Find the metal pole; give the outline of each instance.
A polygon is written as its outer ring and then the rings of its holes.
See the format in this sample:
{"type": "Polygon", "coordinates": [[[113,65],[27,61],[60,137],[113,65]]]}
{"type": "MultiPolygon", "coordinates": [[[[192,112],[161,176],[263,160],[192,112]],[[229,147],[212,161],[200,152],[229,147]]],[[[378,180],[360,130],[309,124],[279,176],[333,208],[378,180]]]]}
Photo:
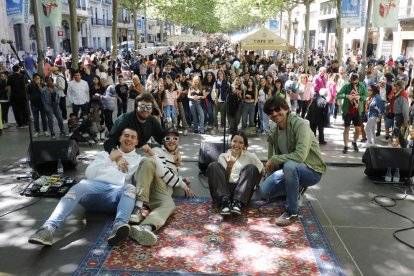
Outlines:
{"type": "Polygon", "coordinates": [[[372,12],[372,0],[368,0],[368,5],[366,21],[365,26],[365,30],[363,47],[362,52],[362,60],[361,75],[365,76],[365,69],[367,62],[367,56],[366,52],[367,52],[368,41],[369,29],[371,20],[372,12]]]}

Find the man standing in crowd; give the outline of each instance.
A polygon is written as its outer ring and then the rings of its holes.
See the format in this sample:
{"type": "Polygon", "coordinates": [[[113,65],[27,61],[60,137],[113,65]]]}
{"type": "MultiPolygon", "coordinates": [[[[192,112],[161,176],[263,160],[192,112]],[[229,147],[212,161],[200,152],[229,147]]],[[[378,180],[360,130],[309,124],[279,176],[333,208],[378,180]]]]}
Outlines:
{"type": "Polygon", "coordinates": [[[315,93],[319,94],[320,89],[325,88],[327,88],[328,78],[327,80],[326,69],[325,67],[320,67],[319,70],[319,74],[316,76],[315,77],[313,81],[314,91],[315,93]]]}
{"type": "Polygon", "coordinates": [[[15,64],[12,68],[13,74],[9,75],[7,83],[10,88],[11,93],[10,94],[10,103],[12,107],[15,119],[17,124],[17,128],[27,128],[29,123],[29,114],[26,95],[26,89],[25,85],[26,83],[26,79],[24,75],[20,73],[20,66],[15,64]]]}
{"type": "Polygon", "coordinates": [[[409,114],[408,97],[407,93],[404,89],[405,85],[405,80],[397,80],[394,85],[395,89],[395,94],[391,101],[393,104],[394,121],[393,138],[395,137],[398,138],[400,146],[404,149],[407,145],[407,141],[404,137],[405,130],[409,125],[409,114]]]}
{"type": "Polygon", "coordinates": [[[355,129],[354,132],[354,136],[352,144],[354,151],[359,151],[357,144],[357,140],[360,133],[361,124],[362,124],[360,115],[364,110],[363,102],[367,99],[367,92],[365,86],[362,82],[359,82],[359,78],[358,74],[352,74],[350,78],[350,82],[344,85],[338,93],[337,96],[338,99],[344,99],[342,107],[342,112],[344,120],[344,131],[343,135],[344,145],[343,153],[346,154],[348,151],[349,133],[351,122],[353,123],[355,129]]]}
{"type": "Polygon", "coordinates": [[[46,118],[46,114],[42,103],[41,96],[41,92],[44,86],[41,82],[41,78],[38,73],[34,73],[32,77],[33,82],[29,83],[27,88],[29,97],[32,114],[34,122],[34,129],[35,131],[33,135],[34,138],[38,137],[40,133],[39,116],[40,115],[42,123],[42,129],[45,136],[49,136],[49,133],[47,132],[48,126],[46,118]]]}
{"type": "Polygon", "coordinates": [[[68,119],[67,114],[66,100],[67,86],[67,81],[64,76],[61,72],[58,67],[52,66],[54,67],[51,67],[50,71],[52,74],[52,78],[54,79],[54,83],[58,93],[60,97],[59,106],[62,112],[62,116],[63,120],[67,120],[68,119]]]}
{"type": "MultiPolygon", "coordinates": [[[[73,80],[69,82],[68,87],[67,95],[68,99],[72,104],[73,112],[79,118],[79,110],[81,110],[83,114],[88,114],[89,110],[89,102],[90,100],[89,87],[87,82],[81,79],[81,74],[79,70],[76,70],[73,75],[73,80]]],[[[121,135],[118,133],[118,137],[121,135]]]]}
{"type": "Polygon", "coordinates": [[[304,119],[291,112],[287,102],[278,96],[275,96],[268,99],[264,105],[264,110],[271,120],[277,124],[268,134],[268,160],[265,166],[266,172],[270,174],[260,185],[260,192],[267,198],[273,198],[281,196],[286,196],[285,211],[276,221],[276,225],[281,226],[287,226],[297,221],[299,208],[298,203],[298,199],[301,193],[308,187],[316,184],[320,181],[321,177],[326,171],[326,166],[322,158],[319,146],[313,133],[308,124],[304,119]]]}

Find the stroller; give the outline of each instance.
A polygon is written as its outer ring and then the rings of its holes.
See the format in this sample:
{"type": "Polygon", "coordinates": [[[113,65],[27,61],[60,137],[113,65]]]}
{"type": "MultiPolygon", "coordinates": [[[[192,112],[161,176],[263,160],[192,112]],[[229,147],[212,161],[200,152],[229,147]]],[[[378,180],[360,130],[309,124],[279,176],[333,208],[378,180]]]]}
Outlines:
{"type": "Polygon", "coordinates": [[[104,139],[106,132],[106,127],[101,125],[101,111],[99,107],[92,110],[89,114],[82,114],[80,119],[73,113],[70,114],[70,118],[68,121],[68,126],[70,134],[70,139],[74,140],[78,143],[86,143],[91,146],[99,141],[99,139],[104,139]]]}

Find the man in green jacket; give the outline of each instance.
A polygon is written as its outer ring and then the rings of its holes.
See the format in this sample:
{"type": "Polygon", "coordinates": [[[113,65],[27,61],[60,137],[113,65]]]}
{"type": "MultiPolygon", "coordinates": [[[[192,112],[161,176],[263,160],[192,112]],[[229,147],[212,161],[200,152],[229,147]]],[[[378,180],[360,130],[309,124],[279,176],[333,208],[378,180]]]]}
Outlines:
{"type": "Polygon", "coordinates": [[[362,124],[361,117],[361,113],[364,112],[364,103],[367,98],[367,91],[365,85],[359,81],[359,74],[353,73],[350,78],[350,82],[344,85],[340,90],[337,95],[337,99],[344,99],[342,107],[342,111],[344,122],[344,134],[343,132],[344,146],[343,152],[345,155],[348,151],[349,133],[351,123],[352,121],[355,129],[354,134],[354,138],[352,143],[354,151],[359,151],[357,144],[357,140],[361,129],[362,124]]]}
{"type": "Polygon", "coordinates": [[[326,172],[326,166],[321,155],[319,146],[314,135],[307,122],[299,116],[290,112],[289,107],[286,101],[278,96],[275,96],[268,99],[264,105],[264,110],[271,120],[277,124],[268,134],[268,160],[265,167],[266,173],[272,173],[260,184],[260,190],[266,198],[272,198],[282,196],[286,196],[285,211],[276,221],[276,225],[281,226],[286,226],[295,222],[298,218],[298,200],[300,193],[308,187],[316,184],[320,181],[322,174],[326,172]]]}

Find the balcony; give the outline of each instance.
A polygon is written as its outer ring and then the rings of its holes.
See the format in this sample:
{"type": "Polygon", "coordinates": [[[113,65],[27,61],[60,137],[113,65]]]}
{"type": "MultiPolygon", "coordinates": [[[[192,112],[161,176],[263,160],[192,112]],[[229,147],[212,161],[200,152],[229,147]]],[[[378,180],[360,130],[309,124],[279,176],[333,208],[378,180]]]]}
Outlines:
{"type": "Polygon", "coordinates": [[[91,18],[91,24],[94,25],[104,25],[104,23],[105,23],[103,19],[93,18],[91,18]]]}
{"type": "Polygon", "coordinates": [[[127,17],[121,18],[123,17],[118,17],[118,23],[130,24],[128,23],[130,23],[130,19],[127,17]]]}

